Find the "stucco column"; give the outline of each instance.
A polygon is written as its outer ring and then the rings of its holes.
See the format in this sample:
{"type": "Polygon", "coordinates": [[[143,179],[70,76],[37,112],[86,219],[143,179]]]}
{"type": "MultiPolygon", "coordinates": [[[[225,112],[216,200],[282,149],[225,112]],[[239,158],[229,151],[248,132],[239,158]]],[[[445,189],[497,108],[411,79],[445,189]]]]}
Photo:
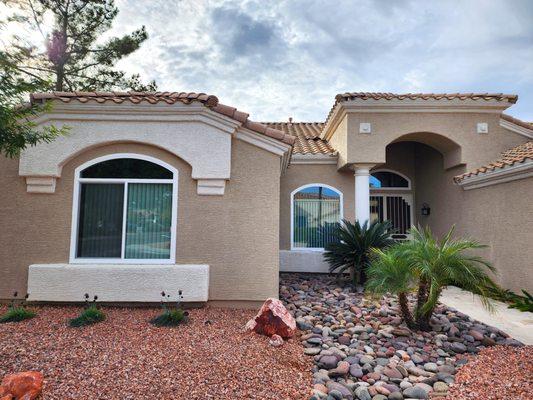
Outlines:
{"type": "Polygon", "coordinates": [[[355,175],[355,219],[360,222],[361,225],[370,219],[370,185],[369,181],[370,175],[370,169],[374,166],[367,164],[359,164],[361,165],[354,164],[355,175]]]}

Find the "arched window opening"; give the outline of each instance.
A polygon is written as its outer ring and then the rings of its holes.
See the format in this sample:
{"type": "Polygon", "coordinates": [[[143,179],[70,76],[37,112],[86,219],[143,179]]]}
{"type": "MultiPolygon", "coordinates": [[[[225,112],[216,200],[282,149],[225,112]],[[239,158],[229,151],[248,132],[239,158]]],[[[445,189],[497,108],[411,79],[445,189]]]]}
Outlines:
{"type": "Polygon", "coordinates": [[[377,171],[372,173],[371,172],[370,183],[370,189],[394,188],[410,189],[410,183],[408,179],[404,177],[397,173],[389,171],[377,171]]]}
{"type": "Polygon", "coordinates": [[[292,193],[292,248],[299,249],[322,249],[333,240],[333,231],[342,218],[342,194],[334,188],[323,184],[311,184],[300,188],[292,193]]]}
{"type": "Polygon", "coordinates": [[[171,261],[175,259],[175,224],[177,205],[177,170],[161,161],[146,156],[136,155],[113,155],[97,159],[83,165],[76,170],[74,205],[73,247],[71,249],[71,262],[88,262],[149,263],[171,261]]]}

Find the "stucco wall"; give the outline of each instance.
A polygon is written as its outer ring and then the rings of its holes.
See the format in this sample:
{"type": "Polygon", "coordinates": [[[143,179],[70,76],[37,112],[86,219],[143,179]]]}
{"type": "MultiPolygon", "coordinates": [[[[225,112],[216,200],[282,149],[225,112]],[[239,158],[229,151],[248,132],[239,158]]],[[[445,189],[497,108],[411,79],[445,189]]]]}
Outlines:
{"type": "Polygon", "coordinates": [[[533,178],[529,178],[466,191],[452,182],[453,176],[457,174],[459,168],[448,171],[443,170],[442,155],[430,147],[418,144],[415,149],[417,186],[416,195],[416,212],[419,213],[422,203],[427,202],[431,208],[431,216],[418,216],[420,224],[429,225],[436,234],[443,235],[454,223],[456,227],[456,235],[471,237],[489,246],[489,247],[478,252],[491,261],[498,271],[498,280],[504,287],[517,291],[521,289],[533,290],[533,178]]]}
{"type": "MultiPolygon", "coordinates": [[[[461,161],[471,169],[495,160],[499,157],[500,153],[523,142],[524,137],[500,127],[499,122],[500,118],[499,114],[483,113],[354,113],[347,116],[348,121],[347,138],[347,154],[343,157],[349,163],[362,163],[385,162],[385,146],[404,135],[419,133],[419,140],[438,149],[444,153],[452,150],[453,142],[461,147],[461,161]],[[372,134],[359,134],[359,126],[360,122],[370,122],[372,126],[372,134]],[[487,122],[489,130],[488,134],[480,134],[475,131],[477,122],[487,122]]],[[[342,135],[343,131],[334,133],[342,135]]]]}
{"type": "Polygon", "coordinates": [[[355,212],[354,199],[354,176],[353,171],[337,171],[337,165],[300,165],[290,165],[285,173],[281,176],[280,211],[280,226],[279,241],[280,249],[285,250],[290,250],[290,233],[291,217],[290,212],[291,196],[291,192],[304,185],[314,183],[323,183],[334,187],[343,194],[343,214],[346,219],[353,220],[355,212]]]}
{"type": "Polygon", "coordinates": [[[118,152],[131,152],[149,155],[160,159],[174,166],[179,172],[177,241],[176,262],[184,264],[210,264],[209,300],[246,300],[259,301],[278,294],[279,226],[279,190],[280,160],[278,156],[238,140],[232,139],[231,176],[223,196],[201,196],[196,193],[196,182],[191,177],[191,166],[163,149],[137,144],[113,144],[91,149],[78,155],[64,166],[54,194],[27,194],[24,179],[18,175],[18,161],[0,157],[0,187],[0,249],[0,299],[10,298],[13,291],[26,292],[27,267],[32,264],[67,263],[69,258],[73,180],[74,169],[81,164],[96,157],[118,152]]]}

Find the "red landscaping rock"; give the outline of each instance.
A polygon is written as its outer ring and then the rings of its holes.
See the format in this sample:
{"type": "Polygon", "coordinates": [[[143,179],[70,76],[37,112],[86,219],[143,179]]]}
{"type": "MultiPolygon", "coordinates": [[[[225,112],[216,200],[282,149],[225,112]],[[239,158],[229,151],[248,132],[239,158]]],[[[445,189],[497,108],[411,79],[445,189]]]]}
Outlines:
{"type": "Polygon", "coordinates": [[[292,337],[296,331],[296,322],[280,300],[272,298],[268,298],[262,306],[258,314],[246,324],[245,329],[250,332],[253,331],[257,333],[269,336],[276,334],[284,338],[292,337]]]}
{"type": "Polygon", "coordinates": [[[42,390],[44,377],[42,373],[37,371],[30,371],[7,375],[3,379],[0,388],[0,400],[9,400],[13,399],[22,400],[32,400],[37,398],[40,394],[42,390]]]}

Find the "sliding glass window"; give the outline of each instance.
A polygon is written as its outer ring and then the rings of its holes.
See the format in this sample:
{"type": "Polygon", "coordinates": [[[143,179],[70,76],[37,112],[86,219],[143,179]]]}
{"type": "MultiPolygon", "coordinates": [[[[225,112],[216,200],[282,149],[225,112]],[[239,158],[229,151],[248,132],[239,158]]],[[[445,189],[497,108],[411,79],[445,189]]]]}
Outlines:
{"type": "Polygon", "coordinates": [[[76,259],[97,259],[113,261],[152,260],[171,260],[173,256],[174,224],[176,205],[176,180],[173,172],[161,165],[144,159],[126,158],[115,158],[90,165],[78,173],[78,199],[77,232],[75,254],[76,259]]]}

